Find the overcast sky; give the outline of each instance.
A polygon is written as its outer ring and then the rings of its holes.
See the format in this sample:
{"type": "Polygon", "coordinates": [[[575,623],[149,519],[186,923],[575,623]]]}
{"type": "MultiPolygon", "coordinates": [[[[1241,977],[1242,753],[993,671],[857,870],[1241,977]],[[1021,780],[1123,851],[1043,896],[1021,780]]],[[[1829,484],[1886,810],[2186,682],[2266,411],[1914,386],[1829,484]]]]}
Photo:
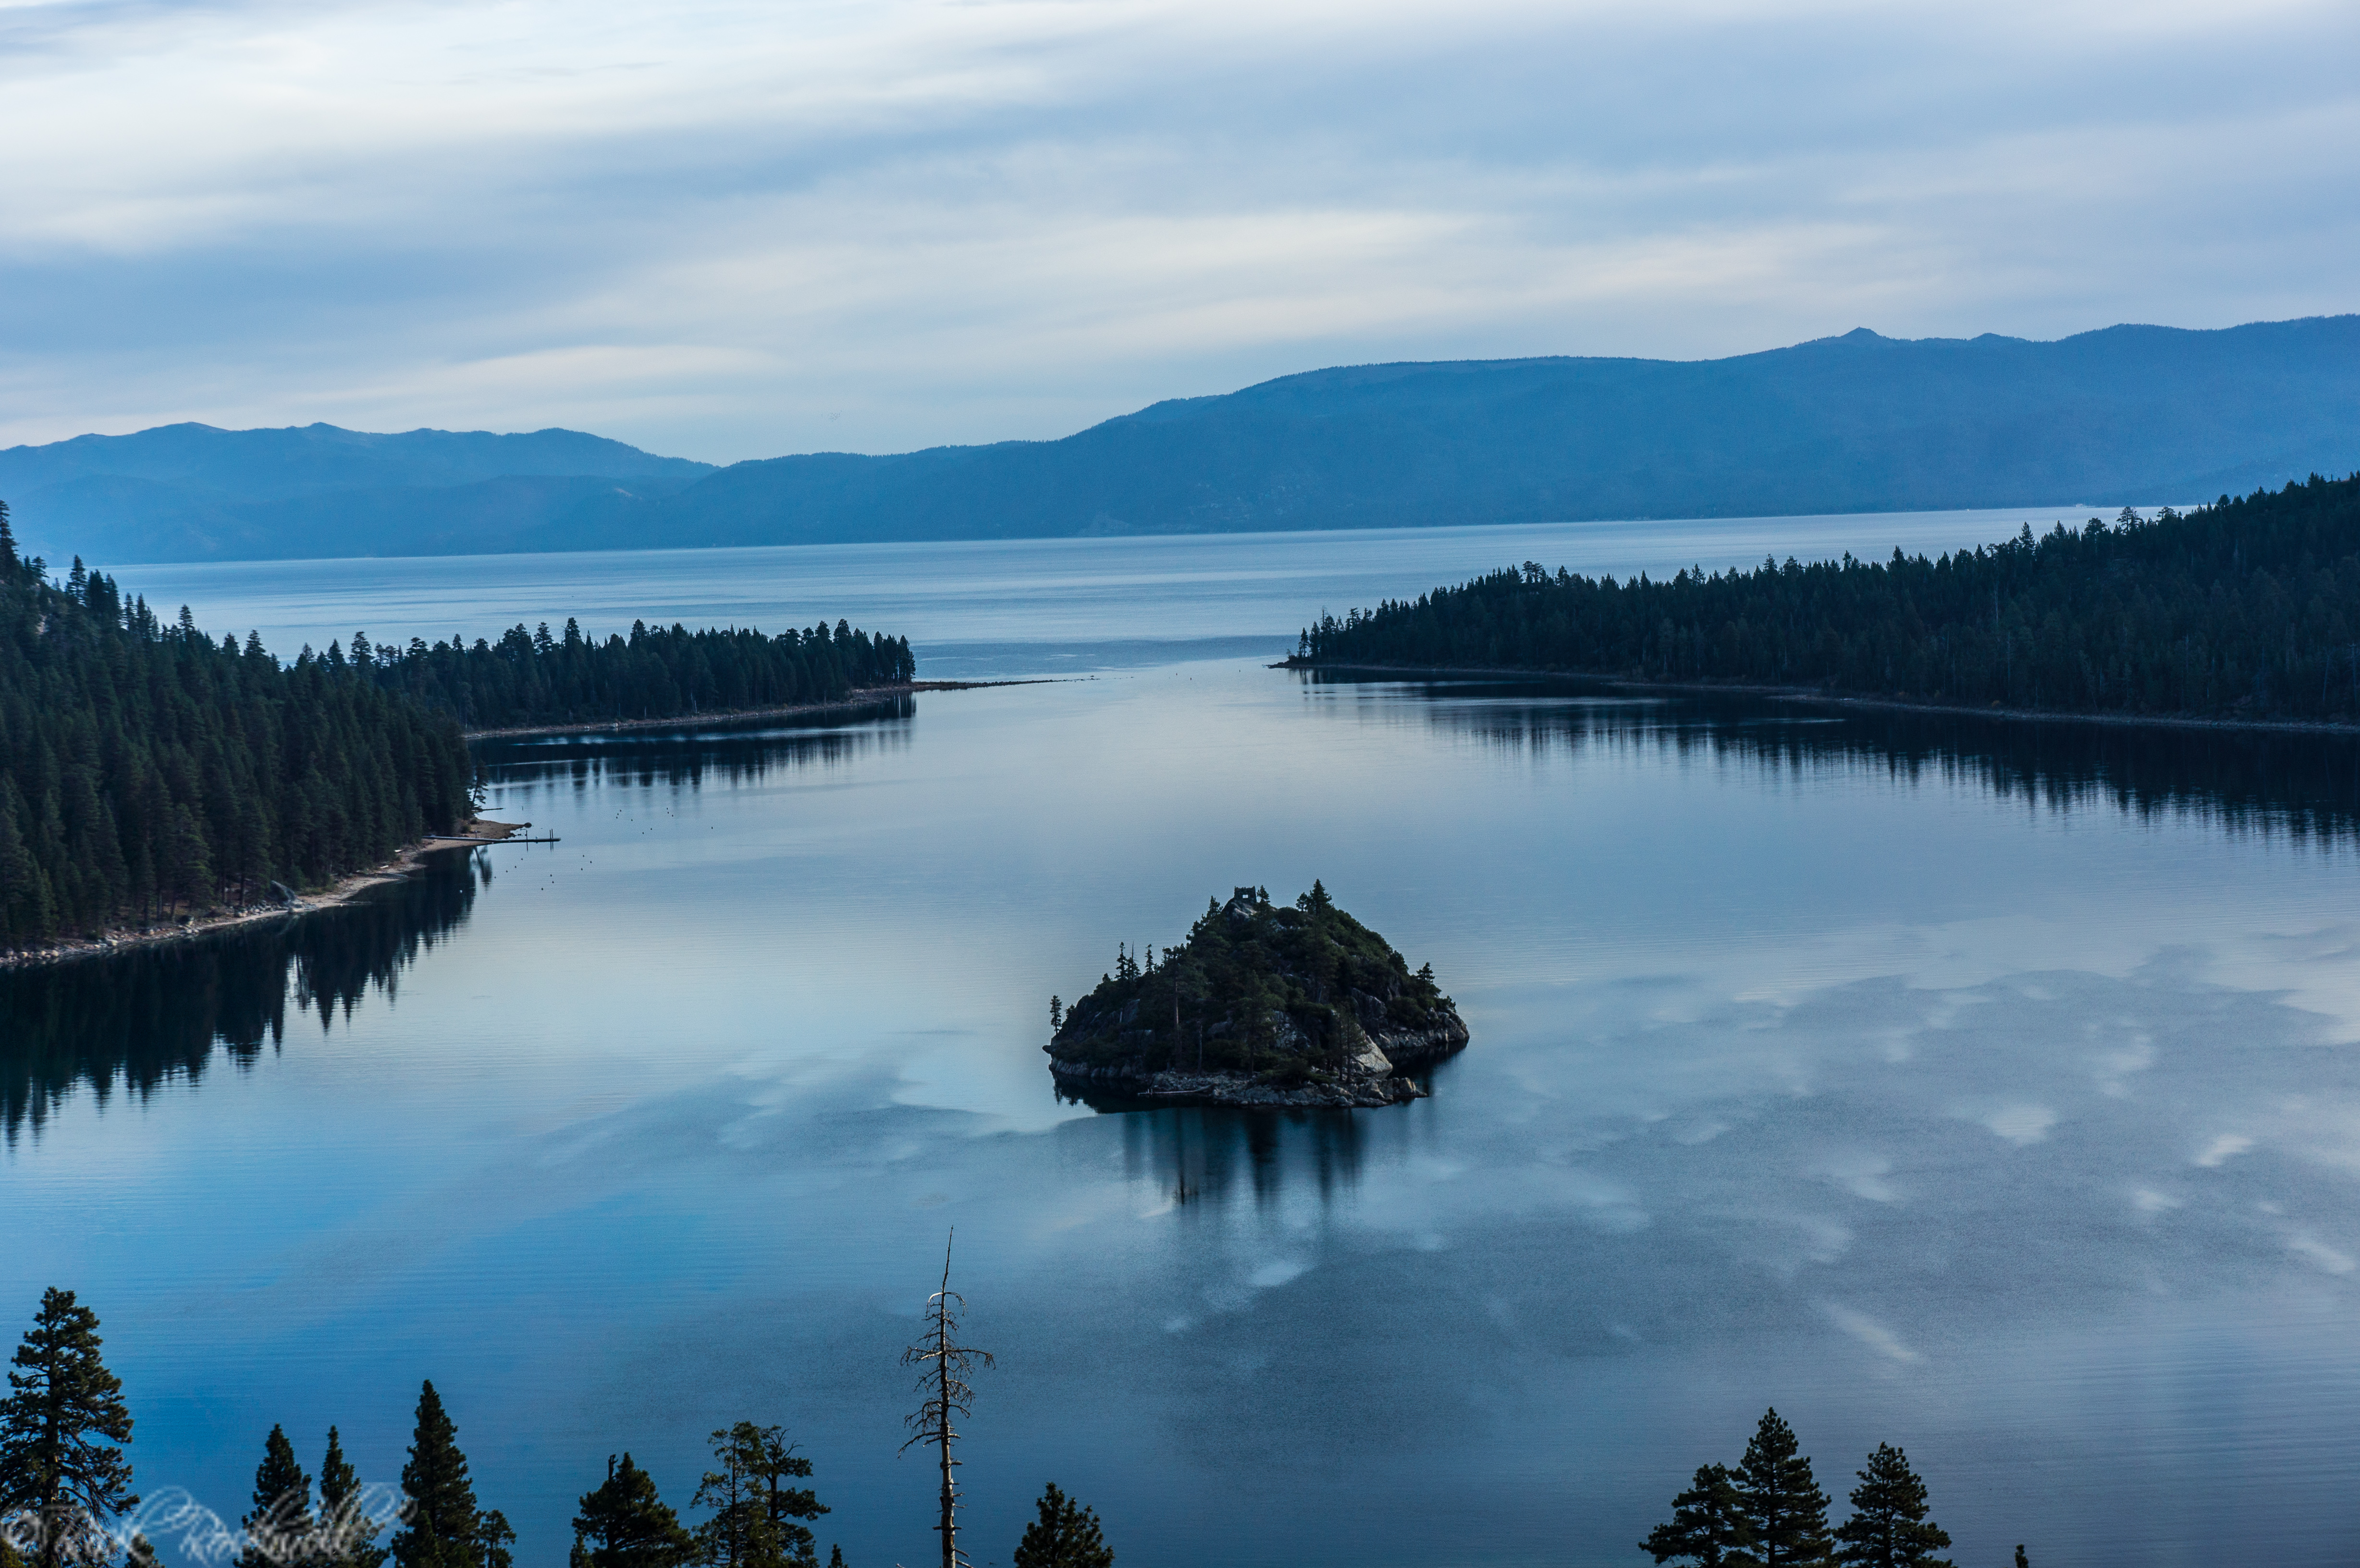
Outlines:
{"type": "Polygon", "coordinates": [[[711,0],[382,4],[363,0],[0,0],[0,445],[171,422],[586,430],[706,460],[1058,435],[1142,405],[1341,362],[1566,354],[1696,358],[1754,351],[1865,325],[1891,335],[2061,335],[2129,320],[2202,328],[2360,308],[2360,5],[2126,0],[1904,5],[1353,0],[711,0]]]}

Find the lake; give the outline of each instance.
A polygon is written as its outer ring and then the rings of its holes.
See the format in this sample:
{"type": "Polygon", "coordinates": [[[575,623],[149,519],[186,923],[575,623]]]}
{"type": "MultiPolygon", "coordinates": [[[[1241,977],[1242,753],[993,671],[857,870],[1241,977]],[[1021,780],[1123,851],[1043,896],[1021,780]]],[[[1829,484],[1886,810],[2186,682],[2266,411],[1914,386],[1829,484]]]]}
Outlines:
{"type": "MultiPolygon", "coordinates": [[[[780,1421],[802,1443],[851,1568],[932,1561],[929,1465],[897,1451],[914,1397],[900,1365],[952,1231],[971,1341],[994,1351],[963,1452],[970,1555],[1004,1565],[1044,1480],[1098,1508],[1122,1563],[1625,1564],[1699,1464],[1735,1461],[1765,1404],[1787,1417],[1835,1496],[1880,1440],[1906,1447],[1963,1563],[2112,1564],[2347,1563],[2360,1553],[2360,909],[2354,903],[2360,742],[1953,719],[1525,682],[1318,680],[1263,667],[1308,616],[1525,557],[1599,571],[1723,556],[1671,528],[1652,542],[1522,530],[836,550],[800,577],[796,551],[563,559],[404,561],[125,570],[125,583],[222,626],[487,629],[595,602],[599,626],[640,602],[671,617],[846,615],[918,641],[929,673],[1086,671],[1094,678],[925,695],[821,721],[504,742],[483,747],[491,813],[563,840],[444,855],[383,898],[285,928],[0,980],[10,1335],[50,1282],[95,1306],[136,1416],[142,1487],[182,1486],[234,1521],[274,1421],[312,1466],[332,1421],[368,1480],[397,1477],[420,1377],[443,1391],[483,1499],[516,1522],[522,1565],[562,1563],[574,1501],[626,1448],[684,1506],[715,1426],[780,1421]],[[1240,882],[1290,898],[1317,878],[1454,995],[1474,1039],[1415,1105],[1360,1114],[1099,1113],[1057,1099],[1044,1064],[1049,996],[1087,991],[1123,942],[1164,944],[1240,882]]],[[[2013,515],[1883,523],[1913,550],[2014,532],[2013,515]]]]}

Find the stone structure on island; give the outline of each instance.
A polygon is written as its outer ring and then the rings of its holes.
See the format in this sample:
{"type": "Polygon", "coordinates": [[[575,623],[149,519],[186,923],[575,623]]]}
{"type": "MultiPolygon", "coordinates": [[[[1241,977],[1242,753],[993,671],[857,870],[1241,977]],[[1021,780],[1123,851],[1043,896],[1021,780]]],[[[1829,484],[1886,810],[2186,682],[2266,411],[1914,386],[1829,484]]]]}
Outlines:
{"type": "Polygon", "coordinates": [[[1426,965],[1415,972],[1382,938],[1335,906],[1321,883],[1289,906],[1274,904],[1261,887],[1238,887],[1227,903],[1213,902],[1182,945],[1163,953],[1120,950],[1116,968],[1067,1011],[1053,998],[1050,1066],[1061,1093],[1104,1106],[1188,1103],[1276,1107],[1375,1107],[1404,1102],[1429,1092],[1413,1073],[1464,1048],[1470,1033],[1426,965]]]}

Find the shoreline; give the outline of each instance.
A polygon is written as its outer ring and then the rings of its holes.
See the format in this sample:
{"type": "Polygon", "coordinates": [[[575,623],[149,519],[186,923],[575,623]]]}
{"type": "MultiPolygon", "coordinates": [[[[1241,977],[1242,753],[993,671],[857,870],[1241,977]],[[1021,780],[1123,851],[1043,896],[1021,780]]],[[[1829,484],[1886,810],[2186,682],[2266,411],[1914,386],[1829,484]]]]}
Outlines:
{"type": "MultiPolygon", "coordinates": [[[[60,940],[39,947],[0,952],[0,974],[116,954],[134,949],[196,939],[239,928],[344,907],[371,888],[407,878],[425,855],[503,842],[533,824],[497,822],[477,817],[462,833],[425,837],[404,846],[385,863],[346,875],[323,889],[297,895],[291,904],[254,905],[148,929],[117,927],[93,937],[60,940]]],[[[720,721],[755,719],[852,710],[915,692],[1054,683],[1054,677],[993,681],[925,681],[856,690],[834,702],[631,721],[464,731],[464,739],[595,733],[630,729],[671,728],[720,721]]]]}
{"type": "Polygon", "coordinates": [[[1364,673],[1412,677],[1477,677],[1545,681],[1580,681],[1622,691],[1746,695],[1829,706],[1926,713],[1952,717],[2044,723],[2335,735],[2360,735],[2360,722],[2249,719],[1990,707],[1850,695],[1807,687],[1713,681],[1665,681],[1517,667],[1455,667],[1299,663],[1291,659],[1268,667],[1302,672],[1364,673]]]}
{"type": "Polygon", "coordinates": [[[346,906],[370,888],[406,879],[425,854],[504,842],[531,823],[503,823],[478,818],[468,825],[480,832],[449,835],[431,835],[404,846],[392,858],[377,866],[349,874],[318,892],[297,895],[293,903],[254,906],[148,930],[118,929],[94,937],[60,942],[45,948],[0,952],[0,974],[120,953],[132,949],[203,938],[239,927],[300,917],[346,906]]]}
{"type": "Polygon", "coordinates": [[[885,686],[853,689],[843,698],[827,702],[750,709],[733,709],[653,718],[527,725],[463,731],[463,738],[469,740],[677,728],[705,724],[785,717],[853,710],[897,697],[934,691],[956,691],[1055,682],[1056,677],[981,681],[919,681],[885,686]]]}

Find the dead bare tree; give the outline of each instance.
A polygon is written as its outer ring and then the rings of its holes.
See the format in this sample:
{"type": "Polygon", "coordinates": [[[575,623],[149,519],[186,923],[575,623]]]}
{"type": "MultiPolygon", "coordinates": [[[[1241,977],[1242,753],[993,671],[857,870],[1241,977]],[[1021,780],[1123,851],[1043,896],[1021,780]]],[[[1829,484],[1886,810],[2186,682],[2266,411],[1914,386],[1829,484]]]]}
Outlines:
{"type": "Polygon", "coordinates": [[[942,1568],[967,1568],[967,1560],[956,1546],[956,1510],[958,1505],[953,1446],[957,1435],[953,1417],[970,1417],[973,1390],[966,1377],[977,1362],[988,1368],[995,1365],[990,1353],[955,1343],[966,1301],[949,1287],[950,1247],[956,1230],[946,1241],[943,1287],[930,1298],[923,1335],[902,1354],[902,1365],[920,1367],[915,1388],[924,1396],[920,1409],[906,1420],[913,1434],[901,1448],[928,1443],[938,1447],[940,1466],[940,1523],[935,1527],[941,1536],[942,1568]]]}

